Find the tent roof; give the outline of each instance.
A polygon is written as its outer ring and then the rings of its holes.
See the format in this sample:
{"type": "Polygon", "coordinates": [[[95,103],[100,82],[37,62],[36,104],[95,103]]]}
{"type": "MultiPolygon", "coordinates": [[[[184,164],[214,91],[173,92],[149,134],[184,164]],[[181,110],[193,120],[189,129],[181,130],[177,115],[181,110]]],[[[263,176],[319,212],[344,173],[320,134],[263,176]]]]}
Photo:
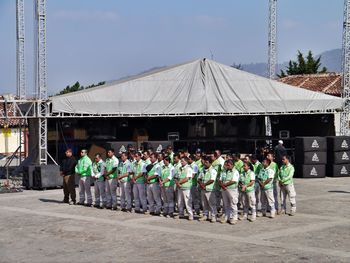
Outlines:
{"type": "Polygon", "coordinates": [[[242,115],[265,114],[284,114],[330,112],[342,108],[342,99],[321,93],[307,90],[255,75],[206,59],[201,59],[155,71],[123,80],[114,82],[101,86],[77,92],[51,97],[53,114],[100,116],[158,116],[187,115],[242,115]]]}

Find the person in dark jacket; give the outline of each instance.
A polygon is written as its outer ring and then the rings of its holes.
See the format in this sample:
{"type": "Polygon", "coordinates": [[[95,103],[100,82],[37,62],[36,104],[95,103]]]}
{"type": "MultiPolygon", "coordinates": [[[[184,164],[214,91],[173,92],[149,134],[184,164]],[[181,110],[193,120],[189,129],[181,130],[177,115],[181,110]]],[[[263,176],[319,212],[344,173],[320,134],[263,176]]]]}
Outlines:
{"type": "Polygon", "coordinates": [[[279,139],[278,144],[275,148],[274,151],[275,160],[279,167],[281,167],[283,163],[282,162],[282,157],[287,155],[287,151],[285,147],[283,146],[283,142],[284,141],[280,140],[279,139]]]}
{"type": "Polygon", "coordinates": [[[66,203],[72,204],[76,204],[76,200],[75,181],[75,169],[76,163],[77,163],[75,158],[72,154],[72,150],[71,149],[67,149],[65,153],[66,157],[67,158],[63,160],[61,167],[60,166],[61,175],[63,178],[63,187],[64,197],[63,202],[66,203]],[[69,202],[69,195],[71,199],[71,202],[69,202]]]}

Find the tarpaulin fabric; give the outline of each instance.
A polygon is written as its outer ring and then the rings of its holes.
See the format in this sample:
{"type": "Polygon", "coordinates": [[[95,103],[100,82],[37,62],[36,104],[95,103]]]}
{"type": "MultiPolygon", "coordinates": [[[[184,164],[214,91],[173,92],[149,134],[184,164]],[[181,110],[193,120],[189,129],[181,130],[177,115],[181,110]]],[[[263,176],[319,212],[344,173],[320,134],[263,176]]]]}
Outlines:
{"type": "Polygon", "coordinates": [[[133,115],[145,116],[154,115],[164,116],[169,115],[180,115],[235,114],[240,115],[259,114],[320,112],[341,109],[343,100],[340,98],[292,86],[249,73],[206,59],[201,59],[159,70],[127,79],[114,82],[101,86],[67,94],[51,97],[53,113],[112,115],[116,116],[133,115]]]}

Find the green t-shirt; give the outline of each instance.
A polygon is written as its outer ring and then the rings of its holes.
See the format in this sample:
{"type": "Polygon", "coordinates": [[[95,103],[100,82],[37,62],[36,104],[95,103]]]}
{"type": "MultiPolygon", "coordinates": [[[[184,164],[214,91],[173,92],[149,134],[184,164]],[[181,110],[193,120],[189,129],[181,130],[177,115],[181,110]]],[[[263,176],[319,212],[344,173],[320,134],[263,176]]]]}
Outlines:
{"type": "Polygon", "coordinates": [[[76,164],[75,169],[75,173],[80,174],[81,177],[86,177],[91,176],[92,164],[92,162],[90,158],[86,155],[82,157],[78,160],[77,166],[76,164]]]}
{"type": "Polygon", "coordinates": [[[269,183],[264,186],[264,190],[268,190],[272,188],[273,188],[273,181],[275,172],[269,167],[265,169],[264,168],[260,170],[259,174],[257,174],[257,179],[263,183],[267,180],[270,179],[272,179],[269,183]]]}
{"type": "MultiPolygon", "coordinates": [[[[143,160],[138,161],[140,162],[135,162],[133,166],[133,178],[136,178],[141,173],[145,173],[145,164],[143,160]]],[[[140,184],[144,184],[145,182],[145,178],[143,175],[136,180],[136,183],[140,184]]]]}
{"type": "Polygon", "coordinates": [[[238,159],[240,160],[238,160],[234,162],[234,166],[238,172],[239,171],[241,173],[243,172],[243,168],[244,164],[242,160],[238,159]]]}
{"type": "Polygon", "coordinates": [[[199,173],[199,168],[197,164],[195,163],[197,162],[192,162],[192,164],[190,165],[193,171],[194,177],[193,175],[192,184],[193,186],[197,186],[198,177],[199,173]]]}
{"type": "Polygon", "coordinates": [[[167,178],[170,179],[170,180],[162,185],[165,187],[170,187],[174,186],[175,183],[174,178],[174,172],[175,172],[174,168],[172,164],[167,165],[169,166],[164,165],[162,168],[161,177],[162,181],[166,180],[167,178]]]}
{"type": "Polygon", "coordinates": [[[110,174],[109,177],[111,179],[117,178],[118,174],[118,170],[119,162],[118,158],[113,155],[111,158],[107,158],[106,161],[106,171],[109,172],[116,168],[114,173],[110,174]]]}
{"type": "Polygon", "coordinates": [[[184,179],[188,178],[188,181],[182,184],[181,185],[181,189],[191,189],[192,185],[192,181],[193,171],[190,165],[187,165],[180,168],[181,171],[180,172],[179,181],[184,179]]]}
{"type": "Polygon", "coordinates": [[[295,170],[293,165],[289,163],[288,165],[282,165],[282,168],[281,166],[280,171],[278,177],[280,181],[281,181],[283,185],[288,185],[293,184],[293,178],[295,170]]]}
{"type": "MultiPolygon", "coordinates": [[[[245,186],[250,185],[248,184],[252,181],[255,181],[255,175],[253,171],[249,170],[248,171],[248,172],[243,171],[241,174],[239,181],[245,186]]],[[[248,193],[253,191],[254,189],[254,184],[251,186],[246,188],[245,192],[248,193]]]]}
{"type": "MultiPolygon", "coordinates": [[[[152,169],[148,172],[147,173],[147,177],[151,177],[155,175],[160,176],[161,176],[161,168],[157,162],[155,164],[154,162],[152,169]]],[[[158,182],[158,178],[157,177],[152,179],[149,182],[152,184],[158,182]]]]}
{"type": "MultiPolygon", "coordinates": [[[[233,181],[237,182],[226,187],[228,189],[237,189],[239,178],[239,172],[234,168],[231,170],[225,170],[227,169],[222,170],[221,174],[220,175],[220,181],[224,183],[231,182],[229,181],[233,181]]],[[[225,191],[222,189],[221,187],[221,191],[225,191]]]]}
{"type": "Polygon", "coordinates": [[[99,181],[104,181],[105,164],[101,159],[99,162],[94,162],[92,165],[92,174],[98,182],[99,181]]]}
{"type": "Polygon", "coordinates": [[[124,161],[126,162],[121,162],[119,166],[119,176],[122,176],[127,173],[129,174],[128,176],[121,179],[121,182],[130,182],[131,178],[130,174],[132,173],[132,166],[129,160],[124,161]]]}
{"type": "Polygon", "coordinates": [[[217,172],[212,166],[208,169],[203,169],[199,176],[199,178],[204,184],[211,180],[215,181],[209,185],[208,184],[205,188],[205,191],[207,191],[211,192],[217,189],[217,172]]]}
{"type": "Polygon", "coordinates": [[[275,182],[278,178],[279,170],[277,163],[276,163],[273,161],[272,161],[269,167],[275,172],[274,180],[275,182]]]}

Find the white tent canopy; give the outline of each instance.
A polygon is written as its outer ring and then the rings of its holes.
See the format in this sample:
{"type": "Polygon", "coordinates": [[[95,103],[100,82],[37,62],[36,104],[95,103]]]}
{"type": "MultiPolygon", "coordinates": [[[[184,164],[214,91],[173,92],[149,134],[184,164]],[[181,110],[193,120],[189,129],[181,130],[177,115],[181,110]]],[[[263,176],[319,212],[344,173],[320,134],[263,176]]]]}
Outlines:
{"type": "Polygon", "coordinates": [[[255,75],[206,59],[201,59],[182,64],[141,75],[128,79],[114,82],[101,86],[68,94],[52,97],[52,110],[54,114],[98,116],[158,116],[187,115],[247,115],[262,114],[260,115],[331,112],[342,108],[342,99],[332,96],[296,87],[255,75]]]}

